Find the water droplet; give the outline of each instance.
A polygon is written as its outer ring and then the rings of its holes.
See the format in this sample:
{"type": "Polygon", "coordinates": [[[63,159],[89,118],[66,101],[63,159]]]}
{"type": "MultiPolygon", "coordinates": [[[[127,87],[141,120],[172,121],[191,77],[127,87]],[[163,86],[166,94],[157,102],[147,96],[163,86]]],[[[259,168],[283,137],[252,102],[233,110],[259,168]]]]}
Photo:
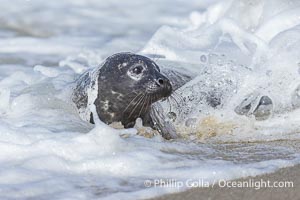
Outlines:
{"type": "Polygon", "coordinates": [[[201,55],[200,57],[200,61],[204,63],[206,63],[207,59],[206,55],[201,55]]]}
{"type": "Polygon", "coordinates": [[[172,112],[169,112],[167,115],[167,116],[171,121],[175,122],[175,121],[177,117],[176,113],[172,112]]]}

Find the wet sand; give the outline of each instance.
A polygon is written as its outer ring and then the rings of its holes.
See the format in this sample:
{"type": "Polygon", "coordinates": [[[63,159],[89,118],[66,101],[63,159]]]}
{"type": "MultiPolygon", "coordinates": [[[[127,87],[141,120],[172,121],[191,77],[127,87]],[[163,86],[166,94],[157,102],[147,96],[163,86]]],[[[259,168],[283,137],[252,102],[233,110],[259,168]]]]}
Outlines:
{"type": "Polygon", "coordinates": [[[276,184],[276,185],[285,183],[289,187],[273,187],[256,189],[254,188],[238,188],[220,187],[216,186],[213,188],[197,188],[188,190],[188,191],[166,195],[152,199],[155,200],[213,200],[263,200],[300,200],[300,165],[295,165],[297,166],[291,167],[283,168],[273,173],[261,175],[262,176],[250,177],[236,180],[233,182],[247,181],[251,180],[260,182],[261,180],[265,181],[269,180],[271,185],[276,184]],[[285,182],[292,182],[293,186],[290,188],[291,184],[285,182]],[[275,183],[275,181],[280,181],[281,183],[275,183]]]}

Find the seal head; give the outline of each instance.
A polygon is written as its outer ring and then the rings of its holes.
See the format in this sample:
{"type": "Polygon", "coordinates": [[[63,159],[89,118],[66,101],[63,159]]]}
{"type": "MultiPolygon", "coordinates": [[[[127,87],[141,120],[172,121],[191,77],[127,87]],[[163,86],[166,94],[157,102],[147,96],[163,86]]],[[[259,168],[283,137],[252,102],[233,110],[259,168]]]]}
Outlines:
{"type": "MultiPolygon", "coordinates": [[[[149,113],[151,104],[155,102],[171,95],[172,91],[172,87],[170,81],[164,75],[160,73],[160,69],[156,63],[147,57],[131,53],[118,53],[107,58],[104,63],[98,71],[96,78],[97,80],[97,96],[94,102],[98,116],[101,120],[107,124],[110,124],[114,122],[121,122],[125,128],[129,128],[133,127],[137,118],[142,118],[144,125],[154,127],[149,113]]],[[[86,96],[86,93],[75,92],[75,98],[72,98],[79,110],[79,106],[86,105],[86,98],[79,97],[81,96],[86,96]],[[85,99],[85,102],[81,101],[85,99]]],[[[82,75],[84,80],[78,81],[78,85],[75,90],[82,89],[83,82],[89,84],[93,81],[86,80],[92,78],[88,75],[82,75]]],[[[93,116],[91,113],[90,122],[93,123],[93,116]]]]}

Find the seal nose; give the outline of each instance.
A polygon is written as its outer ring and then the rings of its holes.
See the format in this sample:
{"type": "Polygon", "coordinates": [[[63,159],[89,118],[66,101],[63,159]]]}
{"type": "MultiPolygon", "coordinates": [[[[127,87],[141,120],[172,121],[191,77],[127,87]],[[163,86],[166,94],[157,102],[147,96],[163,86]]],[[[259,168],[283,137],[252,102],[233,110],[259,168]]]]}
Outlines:
{"type": "Polygon", "coordinates": [[[168,79],[163,77],[158,77],[160,78],[155,79],[155,82],[157,86],[162,87],[168,87],[168,86],[170,83],[168,79]]]}
{"type": "Polygon", "coordinates": [[[164,77],[160,77],[155,80],[157,86],[162,90],[163,90],[164,94],[163,96],[166,97],[170,95],[172,91],[172,86],[169,80],[170,79],[168,79],[164,77]]]}

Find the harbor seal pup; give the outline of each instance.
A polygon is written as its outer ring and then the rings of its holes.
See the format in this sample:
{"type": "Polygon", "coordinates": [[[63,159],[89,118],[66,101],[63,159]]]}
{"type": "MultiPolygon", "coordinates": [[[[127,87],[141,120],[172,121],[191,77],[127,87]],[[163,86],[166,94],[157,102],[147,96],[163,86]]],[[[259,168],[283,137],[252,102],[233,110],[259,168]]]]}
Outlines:
{"type": "MultiPolygon", "coordinates": [[[[107,124],[120,121],[125,128],[130,128],[134,126],[137,118],[141,118],[144,126],[149,126],[158,131],[165,139],[178,138],[178,133],[177,126],[183,123],[182,127],[189,126],[191,117],[188,117],[194,112],[201,112],[210,108],[216,109],[222,108],[236,89],[236,85],[241,81],[231,73],[223,75],[216,70],[209,73],[207,67],[203,66],[198,73],[190,72],[184,68],[180,70],[175,63],[163,63],[161,68],[149,58],[139,55],[131,53],[118,53],[107,58],[101,66],[85,73],[77,79],[73,94],[72,99],[79,111],[80,116],[87,121],[94,123],[93,115],[89,108],[90,104],[95,104],[97,113],[100,119],[107,124]],[[181,97],[173,103],[158,101],[169,96],[175,92],[181,97]],[[198,110],[193,109],[199,106],[198,110]],[[229,81],[221,82],[228,79],[229,81]]],[[[249,115],[252,113],[256,118],[261,120],[265,119],[270,115],[272,108],[272,100],[264,95],[258,103],[251,98],[246,98],[234,111],[240,115],[249,115]],[[250,102],[253,108],[251,113],[248,105],[250,102]]],[[[186,68],[191,68],[190,64],[186,68]]]]}
{"type": "Polygon", "coordinates": [[[72,100],[75,104],[81,117],[87,121],[94,123],[93,116],[89,108],[90,104],[95,104],[97,113],[101,121],[107,124],[110,124],[114,122],[121,122],[125,128],[129,128],[133,127],[137,118],[142,118],[144,126],[149,126],[154,127],[154,125],[149,114],[151,104],[157,101],[170,96],[172,91],[172,86],[168,78],[161,73],[160,74],[160,69],[156,63],[147,57],[131,53],[117,53],[107,58],[101,66],[85,73],[79,77],[75,84],[72,96],[72,100]]]}

